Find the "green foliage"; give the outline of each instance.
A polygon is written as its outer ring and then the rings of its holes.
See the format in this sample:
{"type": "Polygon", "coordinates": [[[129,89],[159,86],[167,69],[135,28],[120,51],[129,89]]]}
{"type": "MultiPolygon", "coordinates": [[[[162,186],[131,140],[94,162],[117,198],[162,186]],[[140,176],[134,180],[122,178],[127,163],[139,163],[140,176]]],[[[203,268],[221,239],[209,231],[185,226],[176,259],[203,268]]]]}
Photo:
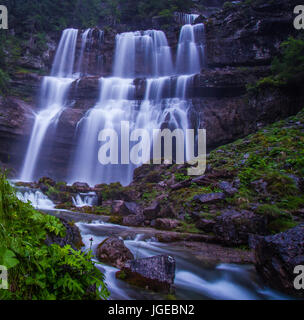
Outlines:
{"type": "Polygon", "coordinates": [[[178,181],[184,181],[190,179],[190,176],[184,174],[179,172],[177,172],[173,175],[175,175],[175,180],[178,181]]]}
{"type": "Polygon", "coordinates": [[[247,84],[247,91],[254,91],[260,88],[280,87],[295,82],[303,81],[304,77],[304,40],[301,38],[297,38],[289,37],[287,40],[281,43],[282,54],[274,58],[271,65],[271,69],[272,73],[270,76],[263,78],[259,80],[254,84],[247,84]]]}
{"type": "Polygon", "coordinates": [[[82,252],[74,249],[69,245],[62,247],[56,244],[48,246],[44,243],[48,234],[54,234],[58,236],[65,236],[65,229],[58,218],[38,212],[28,203],[24,203],[18,200],[12,186],[7,182],[5,173],[0,173],[0,263],[9,268],[9,290],[0,290],[0,299],[10,299],[51,300],[58,299],[62,300],[69,299],[105,299],[109,296],[103,280],[103,275],[95,266],[91,260],[92,256],[91,252],[82,252]]]}

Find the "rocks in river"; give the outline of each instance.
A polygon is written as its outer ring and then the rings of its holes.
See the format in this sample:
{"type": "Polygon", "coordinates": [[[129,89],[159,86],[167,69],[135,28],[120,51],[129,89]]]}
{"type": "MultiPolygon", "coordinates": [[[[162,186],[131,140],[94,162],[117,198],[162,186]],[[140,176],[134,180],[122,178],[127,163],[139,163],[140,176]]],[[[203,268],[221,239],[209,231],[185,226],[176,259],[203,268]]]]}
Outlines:
{"type": "Polygon", "coordinates": [[[201,194],[195,195],[193,199],[194,200],[203,203],[207,203],[214,202],[216,201],[225,199],[225,194],[221,192],[214,192],[216,193],[201,194]]]}
{"type": "Polygon", "coordinates": [[[134,202],[128,202],[121,200],[114,200],[112,204],[112,210],[114,214],[117,214],[123,216],[132,215],[136,215],[138,212],[138,207],[136,203],[134,202]]]}
{"type": "Polygon", "coordinates": [[[248,244],[248,239],[250,234],[254,234],[265,235],[267,231],[267,220],[265,217],[257,215],[250,211],[244,210],[240,211],[232,210],[225,210],[221,215],[217,217],[213,230],[218,241],[226,245],[235,245],[248,244]]]}
{"type": "Polygon", "coordinates": [[[134,227],[142,226],[144,222],[145,218],[144,218],[143,214],[139,213],[134,215],[134,214],[123,217],[123,225],[130,226],[136,226],[134,227]]]}
{"type": "Polygon", "coordinates": [[[56,181],[55,181],[52,179],[48,177],[43,177],[39,179],[38,183],[39,187],[40,185],[44,185],[55,186],[56,185],[56,181]]]}
{"type": "Polygon", "coordinates": [[[174,229],[180,225],[180,222],[178,220],[166,218],[157,218],[155,221],[155,226],[157,229],[166,230],[170,230],[174,229]]]}
{"type": "Polygon", "coordinates": [[[157,256],[149,257],[147,258],[137,259],[126,262],[122,270],[116,273],[116,277],[120,279],[126,280],[128,283],[148,289],[155,291],[166,292],[166,293],[173,292],[174,288],[175,268],[176,263],[174,257],[166,255],[159,255],[157,256]]]}
{"type": "Polygon", "coordinates": [[[107,263],[118,268],[122,268],[124,265],[126,261],[134,259],[134,257],[130,250],[125,246],[123,240],[120,239],[116,237],[110,237],[106,239],[100,244],[98,246],[96,254],[98,259],[102,262],[107,263]]]}
{"type": "Polygon", "coordinates": [[[86,183],[82,182],[76,182],[71,186],[73,187],[78,190],[76,191],[78,192],[86,192],[91,190],[90,186],[86,183]]]}
{"type": "Polygon", "coordinates": [[[143,212],[145,219],[151,220],[157,218],[160,212],[160,205],[158,201],[154,201],[151,205],[145,208],[144,208],[143,212]]]}
{"type": "Polygon", "coordinates": [[[276,289],[281,290],[287,293],[304,297],[304,290],[296,290],[294,286],[294,282],[296,275],[294,272],[294,268],[298,265],[304,265],[304,223],[296,227],[284,232],[271,236],[260,238],[255,248],[256,270],[267,283],[276,289]]]}

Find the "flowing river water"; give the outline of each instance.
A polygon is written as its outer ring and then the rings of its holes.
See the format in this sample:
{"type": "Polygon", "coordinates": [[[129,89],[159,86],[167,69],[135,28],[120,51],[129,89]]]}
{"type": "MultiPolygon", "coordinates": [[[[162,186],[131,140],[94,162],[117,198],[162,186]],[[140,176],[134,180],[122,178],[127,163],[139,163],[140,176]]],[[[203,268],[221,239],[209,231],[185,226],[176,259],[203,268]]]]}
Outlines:
{"type": "MultiPolygon", "coordinates": [[[[205,258],[203,253],[198,253],[182,243],[159,243],[154,236],[154,230],[150,228],[136,228],[117,225],[106,222],[108,217],[85,214],[54,209],[55,204],[40,191],[24,187],[17,187],[17,197],[24,202],[30,201],[35,208],[56,216],[75,221],[80,231],[84,245],[83,250],[92,250],[94,255],[98,245],[109,236],[116,236],[121,238],[134,255],[135,259],[149,257],[162,254],[166,254],[174,257],[176,261],[175,287],[176,291],[174,296],[178,299],[226,299],[246,300],[269,299],[290,299],[290,297],[269,288],[260,280],[252,264],[246,264],[216,263],[205,258]]],[[[155,300],[169,298],[164,295],[135,287],[115,277],[116,272],[120,270],[107,264],[95,264],[105,274],[105,281],[110,292],[110,299],[116,300],[125,299],[151,299],[155,300]]],[[[79,200],[79,207],[86,201],[87,206],[91,200],[85,200],[93,194],[79,195],[83,200],[79,200]]]]}

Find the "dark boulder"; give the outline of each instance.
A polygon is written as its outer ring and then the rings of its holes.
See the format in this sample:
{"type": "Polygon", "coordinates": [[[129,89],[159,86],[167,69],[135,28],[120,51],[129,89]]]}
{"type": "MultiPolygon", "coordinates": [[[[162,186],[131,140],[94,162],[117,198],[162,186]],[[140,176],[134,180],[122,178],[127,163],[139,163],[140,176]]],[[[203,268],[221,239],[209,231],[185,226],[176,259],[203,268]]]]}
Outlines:
{"type": "Polygon", "coordinates": [[[172,256],[164,255],[160,255],[152,257],[133,260],[126,262],[122,270],[115,275],[119,278],[123,279],[132,284],[138,286],[155,291],[159,291],[169,293],[174,291],[173,285],[175,276],[175,260],[172,256]]]}
{"type": "Polygon", "coordinates": [[[98,259],[102,262],[107,263],[118,268],[122,268],[124,265],[126,261],[134,259],[134,257],[130,250],[125,246],[123,240],[120,239],[116,237],[110,237],[105,240],[98,246],[96,254],[98,259]]]}
{"type": "Polygon", "coordinates": [[[114,214],[117,214],[122,216],[135,215],[139,212],[137,204],[134,202],[128,202],[121,200],[115,200],[114,202],[113,200],[112,209],[114,214]]]}
{"type": "Polygon", "coordinates": [[[257,215],[250,211],[244,210],[240,211],[230,210],[225,210],[221,215],[216,218],[216,222],[214,226],[213,231],[218,241],[226,245],[237,245],[248,244],[249,236],[250,234],[254,234],[263,235],[267,234],[267,220],[265,217],[257,215]]]}
{"type": "Polygon", "coordinates": [[[297,275],[294,272],[294,268],[299,265],[304,265],[304,224],[302,224],[285,232],[284,232],[271,236],[264,237],[259,239],[257,244],[255,247],[255,258],[256,262],[255,265],[257,271],[267,284],[277,289],[293,295],[304,297],[304,290],[296,290],[294,286],[294,281],[297,275]]]}
{"type": "Polygon", "coordinates": [[[145,208],[144,207],[143,213],[145,218],[149,220],[151,220],[157,218],[160,213],[160,205],[158,201],[154,201],[151,205],[145,208]]]}

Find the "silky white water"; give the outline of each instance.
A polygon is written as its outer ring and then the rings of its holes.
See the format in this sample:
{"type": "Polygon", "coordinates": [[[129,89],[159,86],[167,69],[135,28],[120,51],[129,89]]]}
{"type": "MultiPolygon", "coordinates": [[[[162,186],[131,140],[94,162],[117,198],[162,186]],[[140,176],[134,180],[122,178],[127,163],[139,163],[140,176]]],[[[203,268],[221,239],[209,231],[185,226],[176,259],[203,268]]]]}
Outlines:
{"type": "Polygon", "coordinates": [[[65,105],[65,99],[68,91],[74,79],[72,77],[75,54],[75,50],[78,30],[74,29],[67,29],[63,31],[61,39],[57,49],[52,70],[50,77],[44,77],[42,83],[40,95],[40,111],[35,114],[35,120],[20,177],[20,180],[25,181],[32,181],[34,177],[35,169],[39,158],[39,154],[46,135],[47,131],[51,124],[56,122],[65,105]]]}
{"type": "Polygon", "coordinates": [[[38,190],[33,190],[26,188],[17,188],[17,190],[16,195],[18,199],[25,203],[30,202],[30,203],[34,208],[42,210],[51,210],[55,208],[55,204],[45,195],[40,191],[38,190]]]}
{"type": "MultiPolygon", "coordinates": [[[[84,250],[92,249],[93,253],[96,253],[97,246],[109,236],[123,236],[124,243],[131,251],[136,259],[139,258],[149,257],[161,254],[168,254],[176,259],[176,272],[175,279],[176,297],[179,299],[208,299],[243,300],[276,299],[289,299],[289,297],[279,293],[263,285],[259,280],[253,266],[246,265],[226,264],[209,264],[204,266],[200,260],[196,259],[195,255],[188,250],[168,244],[160,243],[152,239],[148,229],[146,233],[142,228],[139,233],[136,228],[115,225],[97,221],[91,224],[81,222],[77,223],[81,233],[82,239],[85,245],[84,250]]],[[[106,265],[96,265],[105,275],[105,281],[111,294],[110,299],[164,299],[164,296],[131,286],[122,280],[116,279],[115,274],[119,269],[106,265]]]]}
{"type": "Polygon", "coordinates": [[[69,182],[81,181],[86,182],[93,186],[99,183],[121,182],[124,186],[131,182],[134,168],[142,163],[149,161],[151,157],[151,144],[144,144],[134,163],[125,164],[123,160],[125,156],[121,154],[121,144],[128,144],[130,151],[136,143],[129,143],[129,137],[121,126],[121,121],[127,121],[129,125],[129,131],[136,129],[145,129],[152,138],[153,129],[168,128],[172,130],[179,128],[184,131],[190,126],[188,113],[192,106],[188,96],[189,87],[195,73],[199,72],[202,66],[202,55],[200,38],[202,34],[203,25],[196,26],[184,26],[181,30],[176,65],[174,65],[170,48],[164,32],[156,30],[128,32],[117,35],[113,71],[114,77],[100,79],[100,95],[97,103],[79,122],[77,126],[77,146],[72,166],[69,182]],[[100,163],[97,156],[101,143],[96,140],[101,129],[114,129],[118,134],[119,147],[118,152],[118,163],[105,165],[100,163]],[[135,77],[143,77],[147,77],[146,81],[144,98],[140,101],[135,99],[135,77]]]}

